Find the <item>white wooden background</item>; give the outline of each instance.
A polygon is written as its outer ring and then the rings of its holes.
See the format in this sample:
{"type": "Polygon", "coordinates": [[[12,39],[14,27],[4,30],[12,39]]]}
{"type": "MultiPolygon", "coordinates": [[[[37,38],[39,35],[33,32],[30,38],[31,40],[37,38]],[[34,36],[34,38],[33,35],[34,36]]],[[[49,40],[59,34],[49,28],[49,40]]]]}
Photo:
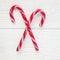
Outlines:
{"type": "Polygon", "coordinates": [[[60,0],[0,0],[0,60],[60,60],[60,0]],[[46,15],[47,16],[43,27],[41,27],[43,28],[39,27],[39,21],[40,21],[38,16],[35,17],[31,25],[33,33],[35,37],[39,47],[39,52],[36,52],[34,49],[34,47],[28,34],[23,44],[23,46],[21,50],[17,53],[16,50],[16,48],[22,35],[25,28],[24,22],[23,21],[18,11],[15,11],[14,14],[16,21],[16,22],[14,25],[11,21],[9,15],[9,11],[12,5],[18,5],[23,8],[28,19],[30,15],[30,14],[35,10],[38,8],[43,9],[41,10],[45,11],[46,15]]]}

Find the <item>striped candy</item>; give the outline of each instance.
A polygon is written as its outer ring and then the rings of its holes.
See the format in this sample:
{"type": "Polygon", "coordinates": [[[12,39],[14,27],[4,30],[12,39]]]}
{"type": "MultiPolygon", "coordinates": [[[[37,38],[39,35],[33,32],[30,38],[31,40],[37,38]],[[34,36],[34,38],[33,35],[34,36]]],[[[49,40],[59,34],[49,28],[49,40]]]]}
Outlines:
{"type": "Polygon", "coordinates": [[[25,30],[23,34],[22,38],[21,38],[16,50],[19,51],[19,49],[21,49],[23,42],[24,41],[27,34],[27,32],[28,32],[30,36],[35,49],[37,52],[39,50],[38,46],[35,40],[35,38],[32,32],[32,30],[30,26],[31,23],[34,17],[37,13],[40,13],[41,17],[42,16],[39,26],[41,26],[42,27],[46,16],[44,12],[40,9],[38,9],[32,13],[29,19],[29,22],[28,19],[26,17],[24,12],[23,9],[16,5],[15,5],[11,7],[9,14],[12,22],[14,23],[15,21],[15,19],[13,15],[14,10],[16,10],[16,9],[20,12],[26,26],[25,30]]]}

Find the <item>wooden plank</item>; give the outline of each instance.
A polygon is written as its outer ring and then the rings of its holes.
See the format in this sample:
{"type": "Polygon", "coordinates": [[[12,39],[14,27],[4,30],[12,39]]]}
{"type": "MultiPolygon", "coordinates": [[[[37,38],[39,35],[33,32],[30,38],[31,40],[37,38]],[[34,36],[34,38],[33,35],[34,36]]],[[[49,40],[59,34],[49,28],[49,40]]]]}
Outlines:
{"type": "MultiPolygon", "coordinates": [[[[53,0],[47,1],[49,0],[43,1],[45,0],[40,1],[38,0],[34,1],[34,4],[32,0],[28,1],[30,0],[26,1],[14,1],[16,0],[11,1],[13,0],[7,1],[1,0],[3,1],[0,0],[0,28],[20,28],[24,27],[23,28],[25,27],[24,24],[23,20],[20,15],[18,11],[15,11],[14,14],[16,21],[16,25],[15,26],[12,24],[11,23],[9,15],[9,11],[11,7],[11,6],[16,4],[22,7],[23,8],[28,19],[29,21],[29,17],[32,12],[38,8],[43,9],[41,10],[45,11],[46,15],[46,18],[43,28],[60,28],[60,1],[58,0],[59,1],[55,0],[51,1],[53,0]],[[28,5],[30,7],[25,7],[28,5]],[[48,3],[47,4],[47,2],[48,2],[48,3]],[[33,4],[32,5],[32,3],[33,3],[33,4]],[[35,5],[36,5],[36,6],[35,7],[35,5]],[[14,27],[12,27],[12,26],[13,26],[14,27]]],[[[36,16],[33,21],[31,25],[32,25],[32,28],[39,28],[39,25],[38,27],[40,19],[39,18],[41,17],[36,16]]]]}
{"type": "Polygon", "coordinates": [[[27,36],[23,44],[22,48],[17,54],[16,49],[16,48],[18,44],[24,30],[22,29],[23,30],[15,29],[16,30],[8,29],[9,30],[5,29],[1,29],[0,32],[0,59],[2,60],[7,59],[5,60],[12,59],[10,60],[16,59],[14,60],[19,59],[25,60],[23,59],[29,59],[29,56],[31,60],[37,60],[35,59],[40,60],[40,59],[43,60],[41,59],[48,60],[55,60],[53,59],[58,60],[60,59],[60,30],[33,30],[33,33],[36,39],[36,41],[38,44],[39,48],[39,52],[36,52],[33,45],[31,40],[28,34],[27,35],[27,36]]]}

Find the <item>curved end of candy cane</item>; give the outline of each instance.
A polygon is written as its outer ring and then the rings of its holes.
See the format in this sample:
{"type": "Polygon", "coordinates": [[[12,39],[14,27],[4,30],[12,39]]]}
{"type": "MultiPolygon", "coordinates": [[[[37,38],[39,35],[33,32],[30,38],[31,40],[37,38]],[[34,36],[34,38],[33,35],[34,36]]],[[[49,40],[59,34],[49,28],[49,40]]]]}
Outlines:
{"type": "Polygon", "coordinates": [[[44,23],[44,19],[42,18],[40,23],[39,26],[42,27],[44,23]]]}
{"type": "Polygon", "coordinates": [[[44,23],[46,16],[46,14],[42,11],[41,10],[42,17],[41,21],[39,25],[40,26],[42,27],[44,23]]]}
{"type": "Polygon", "coordinates": [[[12,23],[16,22],[15,21],[13,14],[13,12],[15,8],[17,5],[13,5],[11,8],[9,13],[12,23]]]}

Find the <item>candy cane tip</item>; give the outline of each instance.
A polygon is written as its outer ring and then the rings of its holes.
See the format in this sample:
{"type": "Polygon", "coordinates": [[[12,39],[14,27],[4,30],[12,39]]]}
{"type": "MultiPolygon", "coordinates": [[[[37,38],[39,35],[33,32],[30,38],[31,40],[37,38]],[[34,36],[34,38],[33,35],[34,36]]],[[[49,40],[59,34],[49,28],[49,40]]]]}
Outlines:
{"type": "Polygon", "coordinates": [[[18,52],[19,51],[17,47],[16,51],[18,52]]]}
{"type": "Polygon", "coordinates": [[[39,49],[36,49],[36,51],[39,51],[39,49]]]}
{"type": "Polygon", "coordinates": [[[15,20],[11,20],[13,24],[14,22],[15,24],[15,20]]]}
{"type": "Polygon", "coordinates": [[[42,17],[41,24],[41,26],[42,28],[44,21],[42,17]]]}

